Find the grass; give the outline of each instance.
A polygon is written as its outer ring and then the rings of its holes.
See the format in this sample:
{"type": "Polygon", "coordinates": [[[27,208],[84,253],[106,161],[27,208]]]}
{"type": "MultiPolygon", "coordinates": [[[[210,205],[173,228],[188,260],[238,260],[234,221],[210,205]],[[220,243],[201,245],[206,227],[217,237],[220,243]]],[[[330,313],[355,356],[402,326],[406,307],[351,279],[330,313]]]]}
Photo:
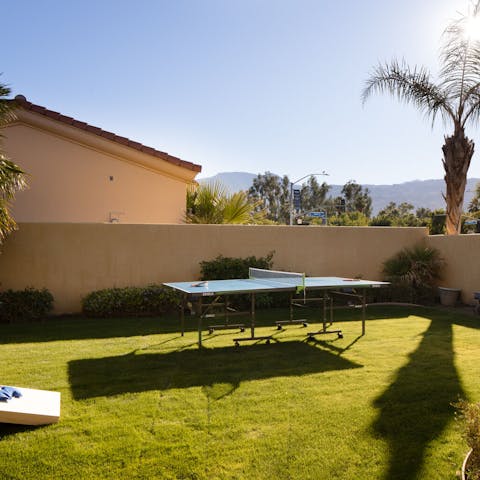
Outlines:
{"type": "Polygon", "coordinates": [[[0,424],[2,477],[6,479],[272,479],[454,479],[466,450],[450,404],[460,397],[476,401],[480,400],[480,318],[441,310],[373,307],[368,311],[367,332],[362,338],[360,322],[350,320],[359,312],[336,311],[345,338],[328,335],[306,343],[304,333],[319,326],[291,326],[280,332],[270,325],[288,312],[275,310],[258,312],[259,334],[274,334],[276,341],[269,345],[244,343],[236,349],[231,341],[239,332],[221,331],[204,337],[204,350],[196,350],[196,321],[182,338],[178,333],[178,318],[146,319],[106,319],[62,318],[35,324],[0,325],[2,383],[62,392],[62,415],[59,424],[37,428],[0,424]]]}

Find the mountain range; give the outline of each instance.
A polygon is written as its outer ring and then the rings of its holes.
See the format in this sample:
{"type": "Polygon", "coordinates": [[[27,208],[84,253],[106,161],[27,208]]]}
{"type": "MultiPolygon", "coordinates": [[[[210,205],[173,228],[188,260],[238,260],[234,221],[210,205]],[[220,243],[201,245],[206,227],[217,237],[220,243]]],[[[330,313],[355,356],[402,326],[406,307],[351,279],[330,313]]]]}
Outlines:
{"type": "MultiPolygon", "coordinates": [[[[362,184],[363,188],[368,188],[372,201],[372,214],[375,215],[387,205],[391,202],[395,202],[397,205],[403,202],[407,202],[414,205],[415,209],[423,207],[433,210],[439,208],[445,208],[445,202],[441,193],[445,191],[445,183],[443,179],[432,179],[430,180],[415,180],[397,184],[385,185],[362,184]]],[[[199,183],[205,183],[218,182],[223,185],[232,193],[242,190],[248,190],[257,174],[245,172],[222,172],[214,176],[201,179],[198,179],[199,183]]],[[[465,194],[464,208],[466,208],[473,197],[476,185],[480,182],[480,178],[470,178],[467,182],[467,186],[465,194]]],[[[343,185],[332,185],[328,195],[334,197],[340,195],[343,185]]]]}

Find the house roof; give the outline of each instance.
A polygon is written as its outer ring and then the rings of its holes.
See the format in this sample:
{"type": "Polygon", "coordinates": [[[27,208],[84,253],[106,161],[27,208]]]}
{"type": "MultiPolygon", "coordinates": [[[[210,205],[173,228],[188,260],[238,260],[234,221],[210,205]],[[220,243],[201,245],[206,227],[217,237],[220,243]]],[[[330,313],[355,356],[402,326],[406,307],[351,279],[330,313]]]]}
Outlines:
{"type": "Polygon", "coordinates": [[[156,157],[175,165],[197,172],[201,172],[202,166],[189,162],[155,149],[129,139],[104,130],[73,118],[48,109],[42,106],[37,105],[30,102],[22,95],[15,96],[15,103],[22,109],[34,112],[60,122],[85,131],[123,145],[156,157]]]}

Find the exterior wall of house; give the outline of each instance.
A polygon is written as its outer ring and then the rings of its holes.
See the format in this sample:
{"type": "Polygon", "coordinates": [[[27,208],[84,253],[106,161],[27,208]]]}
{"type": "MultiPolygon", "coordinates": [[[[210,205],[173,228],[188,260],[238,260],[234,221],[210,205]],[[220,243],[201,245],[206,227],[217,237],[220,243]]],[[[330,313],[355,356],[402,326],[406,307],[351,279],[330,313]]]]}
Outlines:
{"type": "Polygon", "coordinates": [[[28,173],[29,189],[18,193],[13,206],[13,216],[19,222],[103,222],[118,221],[122,223],[181,223],[184,217],[187,185],[193,181],[197,172],[189,170],[84,131],[29,112],[19,113],[19,121],[3,129],[5,150],[8,156],[28,173]]]}
{"type": "Polygon", "coordinates": [[[219,255],[236,257],[265,256],[271,251],[275,252],[273,259],[275,269],[304,272],[308,275],[353,277],[359,275],[367,279],[381,279],[382,262],[401,249],[427,239],[426,228],[356,227],[312,227],[212,225],[49,224],[25,223],[7,239],[0,255],[0,285],[2,289],[22,289],[29,286],[48,289],[55,295],[55,313],[80,312],[81,298],[91,291],[104,288],[147,285],[153,283],[199,279],[201,261],[213,259],[219,255]]]}

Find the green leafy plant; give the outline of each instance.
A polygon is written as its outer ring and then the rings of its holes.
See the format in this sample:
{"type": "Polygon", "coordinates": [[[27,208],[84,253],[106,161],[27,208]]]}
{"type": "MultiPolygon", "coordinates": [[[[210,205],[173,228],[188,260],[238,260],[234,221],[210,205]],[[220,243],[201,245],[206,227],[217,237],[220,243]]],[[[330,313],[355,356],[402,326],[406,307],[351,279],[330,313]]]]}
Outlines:
{"type": "Polygon", "coordinates": [[[271,252],[264,257],[259,257],[251,256],[244,258],[218,256],[214,259],[200,262],[201,278],[203,280],[238,279],[241,278],[248,278],[249,271],[249,267],[268,269],[272,269],[274,252],[271,252]]]}
{"type": "Polygon", "coordinates": [[[460,400],[454,404],[457,410],[456,418],[464,424],[463,436],[467,444],[471,450],[466,467],[466,472],[468,480],[480,480],[480,403],[470,403],[464,400],[460,400]]]}
{"type": "Polygon", "coordinates": [[[383,272],[386,280],[392,283],[392,294],[396,300],[424,303],[432,302],[435,295],[435,284],[441,277],[441,273],[445,265],[445,263],[438,250],[420,245],[409,248],[405,248],[383,263],[383,272]]]}
{"type": "MultiPolygon", "coordinates": [[[[22,169],[8,158],[5,154],[3,144],[3,137],[0,133],[0,243],[3,242],[8,235],[17,228],[16,222],[11,214],[11,205],[17,192],[26,188],[26,176],[22,169]]],[[[7,125],[15,119],[14,110],[17,104],[7,98],[11,92],[8,86],[0,83],[0,127],[7,125]]]]}
{"type": "Polygon", "coordinates": [[[145,316],[160,315],[171,311],[177,307],[180,301],[178,294],[171,290],[158,285],[150,285],[146,287],[135,287],[115,288],[98,290],[90,293],[82,299],[82,311],[87,315],[97,317],[130,316],[145,316]]]}
{"type": "MultiPolygon", "coordinates": [[[[201,276],[201,280],[211,280],[234,279],[248,278],[249,272],[249,267],[265,269],[271,269],[273,265],[273,260],[274,252],[272,251],[264,257],[259,257],[251,256],[243,258],[235,257],[225,257],[221,255],[212,260],[204,261],[200,262],[201,276]]],[[[256,294],[256,308],[267,308],[275,306],[286,306],[286,295],[279,293],[265,294],[256,294]]],[[[232,295],[229,299],[232,304],[241,309],[245,308],[250,304],[246,295],[232,295]]]]}
{"type": "Polygon", "coordinates": [[[53,303],[54,299],[52,294],[46,289],[41,289],[27,288],[21,291],[7,290],[0,293],[0,322],[5,323],[12,323],[22,321],[30,321],[40,319],[45,317],[50,313],[53,308],[53,303]]]}
{"type": "Polygon", "coordinates": [[[227,188],[220,183],[216,182],[204,184],[193,185],[188,189],[186,198],[187,208],[185,219],[186,223],[201,224],[248,224],[262,222],[264,215],[257,202],[253,201],[247,196],[246,192],[241,191],[232,194],[228,192],[227,188]]]}

